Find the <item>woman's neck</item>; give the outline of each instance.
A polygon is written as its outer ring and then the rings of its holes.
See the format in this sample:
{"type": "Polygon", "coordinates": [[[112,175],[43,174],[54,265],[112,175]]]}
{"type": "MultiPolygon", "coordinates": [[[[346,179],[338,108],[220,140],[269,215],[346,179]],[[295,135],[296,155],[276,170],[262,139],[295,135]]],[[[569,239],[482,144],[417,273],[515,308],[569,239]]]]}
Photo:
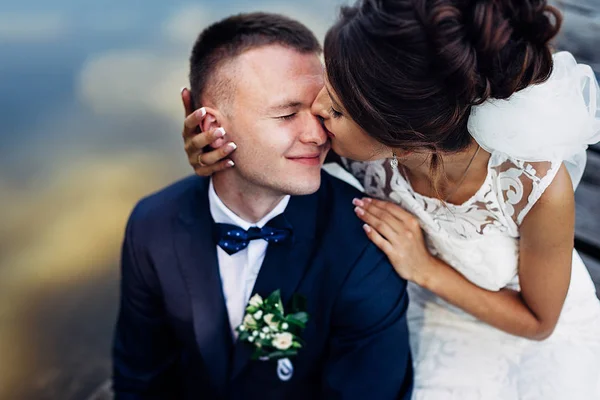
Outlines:
{"type": "MultiPolygon", "coordinates": [[[[459,152],[453,153],[437,153],[443,166],[443,172],[449,183],[456,183],[461,180],[468,165],[477,150],[479,146],[474,140],[467,148],[459,152]]],[[[430,168],[431,162],[431,153],[415,152],[399,160],[403,166],[408,169],[413,177],[420,179],[431,179],[431,172],[430,168]]],[[[472,163],[477,165],[477,161],[475,158],[472,163]]],[[[472,164],[472,169],[477,166],[472,164]]]]}
{"type": "Polygon", "coordinates": [[[489,153],[479,150],[479,145],[473,141],[467,148],[459,152],[438,154],[440,163],[440,174],[437,178],[432,176],[431,169],[431,153],[414,153],[399,159],[402,165],[407,178],[415,191],[429,197],[450,196],[447,200],[467,198],[473,195],[480,186],[487,175],[487,166],[489,158],[489,153]]]}

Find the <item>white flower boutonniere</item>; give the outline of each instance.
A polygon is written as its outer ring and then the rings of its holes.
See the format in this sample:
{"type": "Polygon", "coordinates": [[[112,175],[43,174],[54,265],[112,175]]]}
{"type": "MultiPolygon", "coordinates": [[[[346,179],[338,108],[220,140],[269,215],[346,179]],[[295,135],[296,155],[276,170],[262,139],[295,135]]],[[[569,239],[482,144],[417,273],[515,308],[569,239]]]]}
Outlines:
{"type": "Polygon", "coordinates": [[[295,295],[292,302],[292,314],[285,314],[279,289],[264,300],[258,293],[250,299],[243,322],[237,329],[240,340],[253,346],[255,350],[252,356],[252,360],[278,360],[297,355],[298,351],[302,347],[303,343],[299,336],[300,332],[304,329],[309,318],[306,312],[306,300],[299,295],[295,295]]]}

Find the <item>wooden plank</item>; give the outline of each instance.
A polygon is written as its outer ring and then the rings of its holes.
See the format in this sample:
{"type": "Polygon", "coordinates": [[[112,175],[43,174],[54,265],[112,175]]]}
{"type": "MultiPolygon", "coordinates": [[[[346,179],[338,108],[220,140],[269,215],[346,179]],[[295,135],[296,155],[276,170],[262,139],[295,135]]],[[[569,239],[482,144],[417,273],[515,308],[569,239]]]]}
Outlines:
{"type": "Polygon", "coordinates": [[[600,152],[588,151],[587,154],[587,162],[585,170],[581,181],[591,185],[600,187],[600,152]]]}
{"type": "MultiPolygon", "coordinates": [[[[600,252],[600,186],[593,185],[587,182],[582,181],[579,186],[575,194],[576,206],[576,218],[575,237],[588,246],[592,246],[600,252]]],[[[591,253],[588,248],[586,252],[591,253]]]]}
{"type": "Polygon", "coordinates": [[[575,239],[576,248],[584,253],[600,262],[600,153],[591,148],[587,153],[588,155],[587,164],[580,184],[575,194],[576,204],[576,222],[575,239]]]}
{"type": "Polygon", "coordinates": [[[110,379],[106,381],[98,388],[98,389],[87,398],[87,400],[112,400],[114,399],[114,395],[112,391],[112,384],[110,379]]]}
{"type": "Polygon", "coordinates": [[[596,294],[600,299],[600,261],[585,254],[580,252],[579,254],[587,268],[595,284],[596,290],[596,294]]]}
{"type": "Polygon", "coordinates": [[[579,14],[591,16],[599,13],[600,8],[596,2],[596,0],[564,0],[556,1],[556,0],[551,2],[554,3],[564,12],[571,11],[579,14]]]}

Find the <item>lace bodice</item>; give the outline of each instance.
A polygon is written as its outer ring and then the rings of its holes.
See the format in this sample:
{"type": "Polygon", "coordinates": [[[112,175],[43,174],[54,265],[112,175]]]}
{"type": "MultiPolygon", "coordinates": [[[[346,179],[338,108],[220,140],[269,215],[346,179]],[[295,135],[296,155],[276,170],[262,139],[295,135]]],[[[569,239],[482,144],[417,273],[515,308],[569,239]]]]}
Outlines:
{"type": "Polygon", "coordinates": [[[498,290],[506,286],[518,287],[518,282],[519,226],[554,178],[561,165],[561,161],[525,162],[514,159],[500,152],[493,152],[489,159],[487,176],[481,187],[469,200],[459,205],[445,204],[440,200],[423,196],[415,192],[399,171],[392,169],[386,160],[367,162],[343,161],[348,171],[358,179],[369,196],[394,202],[417,216],[425,233],[429,250],[449,264],[474,283],[488,290],[498,290]]]}

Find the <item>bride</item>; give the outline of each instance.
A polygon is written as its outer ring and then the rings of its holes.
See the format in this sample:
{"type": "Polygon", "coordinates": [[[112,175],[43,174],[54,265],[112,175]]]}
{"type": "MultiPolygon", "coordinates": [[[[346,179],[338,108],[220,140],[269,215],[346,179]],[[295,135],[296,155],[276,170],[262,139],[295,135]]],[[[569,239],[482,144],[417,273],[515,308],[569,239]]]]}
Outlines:
{"type": "MultiPolygon", "coordinates": [[[[577,64],[569,53],[551,54],[550,42],[560,29],[561,15],[543,0],[364,0],[351,7],[343,7],[340,18],[325,38],[326,85],[313,104],[312,112],[321,118],[342,165],[361,182],[368,197],[355,200],[357,217],[365,222],[365,233],[387,255],[400,276],[408,280],[411,303],[408,314],[415,370],[414,399],[600,399],[600,307],[590,275],[573,247],[574,225],[574,191],[584,170],[586,145],[600,140],[600,94],[591,68],[577,64]]],[[[227,145],[206,154],[200,150],[213,141],[216,148],[226,142],[212,132],[195,135],[199,113],[191,113],[188,91],[182,94],[189,113],[184,131],[188,156],[197,173],[204,176],[232,165],[225,157],[227,145]]]]}

